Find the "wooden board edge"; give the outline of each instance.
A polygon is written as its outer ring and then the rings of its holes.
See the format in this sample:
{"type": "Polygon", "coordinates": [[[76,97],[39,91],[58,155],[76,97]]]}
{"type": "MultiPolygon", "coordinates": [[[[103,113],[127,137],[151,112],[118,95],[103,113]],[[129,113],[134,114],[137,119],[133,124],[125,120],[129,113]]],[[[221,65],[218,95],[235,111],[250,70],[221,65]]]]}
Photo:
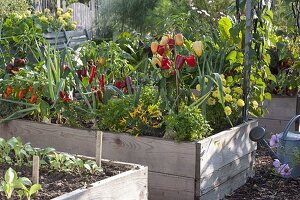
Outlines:
{"type": "Polygon", "coordinates": [[[197,196],[196,200],[207,200],[218,199],[222,199],[227,195],[231,194],[232,192],[240,187],[246,183],[249,177],[253,177],[255,172],[250,167],[236,175],[226,182],[222,184],[210,191],[204,194],[201,195],[203,196],[197,196]]]}
{"type": "MultiPolygon", "coordinates": [[[[102,186],[111,182],[112,184],[115,180],[122,179],[126,179],[131,180],[130,176],[133,175],[144,174],[144,177],[146,180],[145,188],[147,191],[145,195],[148,196],[148,167],[144,167],[144,166],[139,169],[127,171],[114,176],[108,178],[91,184],[91,187],[85,188],[80,188],[76,190],[71,192],[52,199],[53,200],[68,200],[76,198],[76,199],[80,197],[79,196],[83,195],[88,191],[94,190],[98,190],[102,186]]],[[[142,199],[145,200],[147,199],[142,199]]]]}

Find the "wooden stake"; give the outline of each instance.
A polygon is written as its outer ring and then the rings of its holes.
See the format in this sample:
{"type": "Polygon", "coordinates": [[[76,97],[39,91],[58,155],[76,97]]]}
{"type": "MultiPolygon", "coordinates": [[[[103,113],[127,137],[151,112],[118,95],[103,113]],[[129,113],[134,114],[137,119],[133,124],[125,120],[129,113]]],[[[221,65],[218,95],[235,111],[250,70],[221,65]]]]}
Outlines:
{"type": "Polygon", "coordinates": [[[96,162],[99,167],[101,167],[102,150],[102,144],[103,132],[101,131],[97,131],[96,148],[96,162]]]}
{"type": "Polygon", "coordinates": [[[33,160],[32,175],[32,180],[33,184],[38,184],[39,182],[39,169],[40,165],[39,164],[39,156],[33,156],[33,160]]]}

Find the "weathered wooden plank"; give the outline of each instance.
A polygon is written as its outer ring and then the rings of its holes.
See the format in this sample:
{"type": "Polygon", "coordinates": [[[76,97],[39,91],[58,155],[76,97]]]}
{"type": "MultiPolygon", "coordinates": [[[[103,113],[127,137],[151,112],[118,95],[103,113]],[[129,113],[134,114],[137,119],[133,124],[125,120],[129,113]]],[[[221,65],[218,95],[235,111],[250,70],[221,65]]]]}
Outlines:
{"type": "MultiPolygon", "coordinates": [[[[41,148],[49,147],[50,146],[54,148],[59,151],[90,156],[95,156],[96,132],[92,130],[76,129],[53,124],[49,124],[39,123],[29,121],[21,120],[13,120],[6,124],[4,137],[7,139],[16,136],[20,136],[24,142],[30,142],[33,146],[41,148]]],[[[2,138],[2,132],[0,135],[2,138]]]]}
{"type": "Polygon", "coordinates": [[[150,172],[149,173],[149,200],[193,200],[194,198],[194,179],[185,177],[176,176],[165,174],[150,172]]]}
{"type": "Polygon", "coordinates": [[[254,173],[253,168],[247,168],[247,169],[231,178],[229,180],[215,188],[209,192],[197,198],[197,199],[202,200],[213,200],[222,199],[224,198],[226,194],[231,194],[232,192],[246,183],[248,177],[250,177],[254,176],[254,173]]]}
{"type": "Polygon", "coordinates": [[[112,200],[110,199],[119,200],[137,200],[135,199],[144,200],[148,200],[148,171],[147,167],[139,167],[141,169],[128,171],[112,177],[103,180],[95,183],[91,184],[91,187],[79,189],[61,196],[53,199],[54,200],[95,200],[99,199],[104,200],[112,200]]]}
{"type": "Polygon", "coordinates": [[[188,177],[194,178],[195,174],[195,161],[196,147],[195,143],[189,142],[185,142],[177,143],[173,141],[164,140],[159,138],[151,137],[135,137],[125,134],[120,134],[104,133],[103,140],[103,157],[109,159],[114,160],[123,161],[145,165],[149,167],[149,171],[188,177]]]}
{"type": "Polygon", "coordinates": [[[92,13],[90,8],[87,6],[81,3],[74,3],[70,5],[67,7],[73,9],[73,12],[72,21],[76,21],[77,23],[77,28],[75,28],[79,30],[86,29],[91,29],[92,27],[94,18],[93,17],[93,13],[92,13]]]}
{"type": "Polygon", "coordinates": [[[61,44],[66,44],[67,43],[67,39],[65,38],[56,38],[58,39],[55,38],[53,39],[47,39],[47,42],[51,45],[53,45],[58,44],[56,45],[61,44]]]}
{"type": "MultiPolygon", "coordinates": [[[[150,171],[189,177],[194,178],[195,174],[195,169],[196,145],[192,142],[184,142],[178,143],[153,137],[134,137],[130,135],[121,133],[117,134],[104,132],[103,137],[103,158],[111,160],[115,160],[145,165],[148,166],[150,171]]],[[[21,120],[15,120],[8,123],[8,128],[6,129],[8,133],[8,137],[19,136],[26,142],[31,142],[34,146],[42,148],[51,146],[60,151],[91,156],[95,156],[95,149],[96,135],[95,131],[65,127],[59,125],[45,124],[21,120]]]]}
{"type": "Polygon", "coordinates": [[[74,38],[79,37],[85,37],[86,39],[86,31],[84,30],[81,30],[77,31],[67,31],[66,33],[67,37],[73,38],[74,36],[74,38]]]}
{"type": "MultiPolygon", "coordinates": [[[[258,118],[258,125],[265,128],[266,132],[266,138],[268,139],[270,138],[272,134],[283,132],[287,125],[289,121],[289,120],[270,119],[266,118],[258,118]]],[[[292,125],[291,130],[294,130],[295,127],[293,126],[292,125]]]]}
{"type": "Polygon", "coordinates": [[[63,32],[52,32],[50,33],[44,33],[43,35],[46,39],[50,39],[63,38],[65,37],[65,33],[63,32]]]}
{"type": "Polygon", "coordinates": [[[205,139],[199,142],[201,146],[201,151],[199,156],[201,157],[200,162],[200,176],[202,177],[211,173],[216,170],[217,170],[226,165],[243,156],[248,154],[248,153],[256,150],[257,144],[251,141],[249,137],[249,133],[251,129],[257,126],[258,124],[256,120],[253,120],[238,126],[230,129],[231,130],[224,131],[205,139]]]}
{"type": "Polygon", "coordinates": [[[250,153],[238,159],[237,159],[230,163],[217,170],[216,170],[210,174],[201,177],[199,181],[199,186],[198,190],[200,190],[200,196],[205,195],[203,194],[207,193],[215,188],[228,181],[233,177],[238,174],[253,166],[255,157],[255,151],[254,151],[250,153]]]}
{"type": "Polygon", "coordinates": [[[290,120],[296,113],[296,97],[286,97],[276,96],[272,96],[272,100],[270,101],[265,101],[263,106],[267,108],[267,112],[265,113],[264,118],[275,119],[286,120],[290,120]]]}

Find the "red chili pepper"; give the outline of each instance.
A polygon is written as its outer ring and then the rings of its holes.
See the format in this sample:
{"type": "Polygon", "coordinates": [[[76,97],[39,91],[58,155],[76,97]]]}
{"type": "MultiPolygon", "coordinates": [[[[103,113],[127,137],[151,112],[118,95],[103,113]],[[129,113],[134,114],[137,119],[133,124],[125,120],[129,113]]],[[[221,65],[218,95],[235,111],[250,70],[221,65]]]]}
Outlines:
{"type": "Polygon", "coordinates": [[[91,84],[96,75],[96,67],[94,64],[91,68],[91,72],[89,80],[89,84],[91,84]]]}
{"type": "Polygon", "coordinates": [[[122,86],[122,82],[120,81],[115,81],[115,87],[119,88],[117,89],[122,89],[123,87],[122,86]]]}
{"type": "Polygon", "coordinates": [[[191,56],[187,56],[185,59],[186,63],[191,67],[195,67],[197,63],[196,64],[196,60],[194,56],[195,55],[189,55],[191,56]]]}
{"type": "Polygon", "coordinates": [[[165,46],[159,45],[158,44],[157,52],[158,54],[163,55],[165,51],[165,46]]]}
{"type": "Polygon", "coordinates": [[[100,88],[103,90],[105,86],[105,75],[103,74],[101,75],[100,84],[100,88]]]}
{"type": "Polygon", "coordinates": [[[20,90],[18,94],[19,100],[22,100],[24,98],[25,94],[25,90],[20,90]]]}
{"type": "Polygon", "coordinates": [[[8,73],[11,73],[13,69],[13,66],[10,62],[8,65],[7,63],[7,68],[6,68],[8,73]]]}
{"type": "Polygon", "coordinates": [[[162,70],[166,70],[170,69],[171,65],[169,60],[167,59],[169,58],[163,57],[162,60],[162,64],[161,68],[162,70]]]}
{"type": "Polygon", "coordinates": [[[63,101],[67,102],[72,101],[72,99],[68,97],[64,97],[63,100],[63,101]]]}
{"type": "Polygon", "coordinates": [[[36,102],[37,98],[38,97],[34,94],[32,94],[30,98],[30,103],[34,104],[36,102]]]}
{"type": "Polygon", "coordinates": [[[170,38],[168,42],[169,48],[169,49],[173,49],[175,45],[175,40],[172,38],[170,38]]]}
{"type": "Polygon", "coordinates": [[[33,93],[33,87],[31,86],[29,86],[28,90],[32,93],[33,93]]]}
{"type": "Polygon", "coordinates": [[[62,100],[65,96],[65,93],[63,91],[59,91],[59,95],[61,99],[62,97],[62,100]]]}
{"type": "Polygon", "coordinates": [[[10,86],[9,85],[6,89],[6,93],[9,97],[12,93],[13,91],[13,88],[10,86]]]}
{"type": "Polygon", "coordinates": [[[175,64],[176,68],[180,70],[180,68],[181,70],[185,61],[185,59],[182,55],[178,54],[176,57],[176,61],[175,64]]]}

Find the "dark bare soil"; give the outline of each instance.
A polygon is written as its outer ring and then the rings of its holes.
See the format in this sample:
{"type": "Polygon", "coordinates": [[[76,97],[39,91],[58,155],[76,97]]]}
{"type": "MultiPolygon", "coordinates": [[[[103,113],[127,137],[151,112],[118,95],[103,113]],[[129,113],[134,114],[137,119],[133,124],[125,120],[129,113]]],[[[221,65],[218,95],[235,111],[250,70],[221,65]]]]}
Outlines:
{"type": "Polygon", "coordinates": [[[300,200],[300,178],[294,179],[286,179],[279,176],[274,172],[273,161],[264,148],[260,147],[257,149],[256,162],[255,176],[249,179],[246,184],[237,190],[231,195],[224,199],[231,200],[250,200],[248,199],[257,200],[300,200]]]}
{"type": "MultiPolygon", "coordinates": [[[[47,200],[75,190],[82,187],[89,187],[90,184],[107,178],[121,173],[122,172],[132,169],[132,166],[120,165],[113,164],[109,163],[102,163],[103,172],[94,175],[86,174],[80,174],[68,173],[64,172],[50,171],[47,169],[40,169],[40,184],[42,185],[42,189],[38,193],[38,194],[34,196],[33,200],[47,200]]],[[[31,169],[28,167],[24,167],[20,168],[16,167],[11,167],[18,172],[18,177],[24,177],[31,178],[31,169]]],[[[10,166],[6,165],[0,165],[0,182],[2,181],[4,176],[5,172],[10,166]]],[[[0,193],[0,199],[4,200],[7,198],[0,193]]],[[[15,200],[19,199],[15,194],[11,200],[15,200]]]]}

